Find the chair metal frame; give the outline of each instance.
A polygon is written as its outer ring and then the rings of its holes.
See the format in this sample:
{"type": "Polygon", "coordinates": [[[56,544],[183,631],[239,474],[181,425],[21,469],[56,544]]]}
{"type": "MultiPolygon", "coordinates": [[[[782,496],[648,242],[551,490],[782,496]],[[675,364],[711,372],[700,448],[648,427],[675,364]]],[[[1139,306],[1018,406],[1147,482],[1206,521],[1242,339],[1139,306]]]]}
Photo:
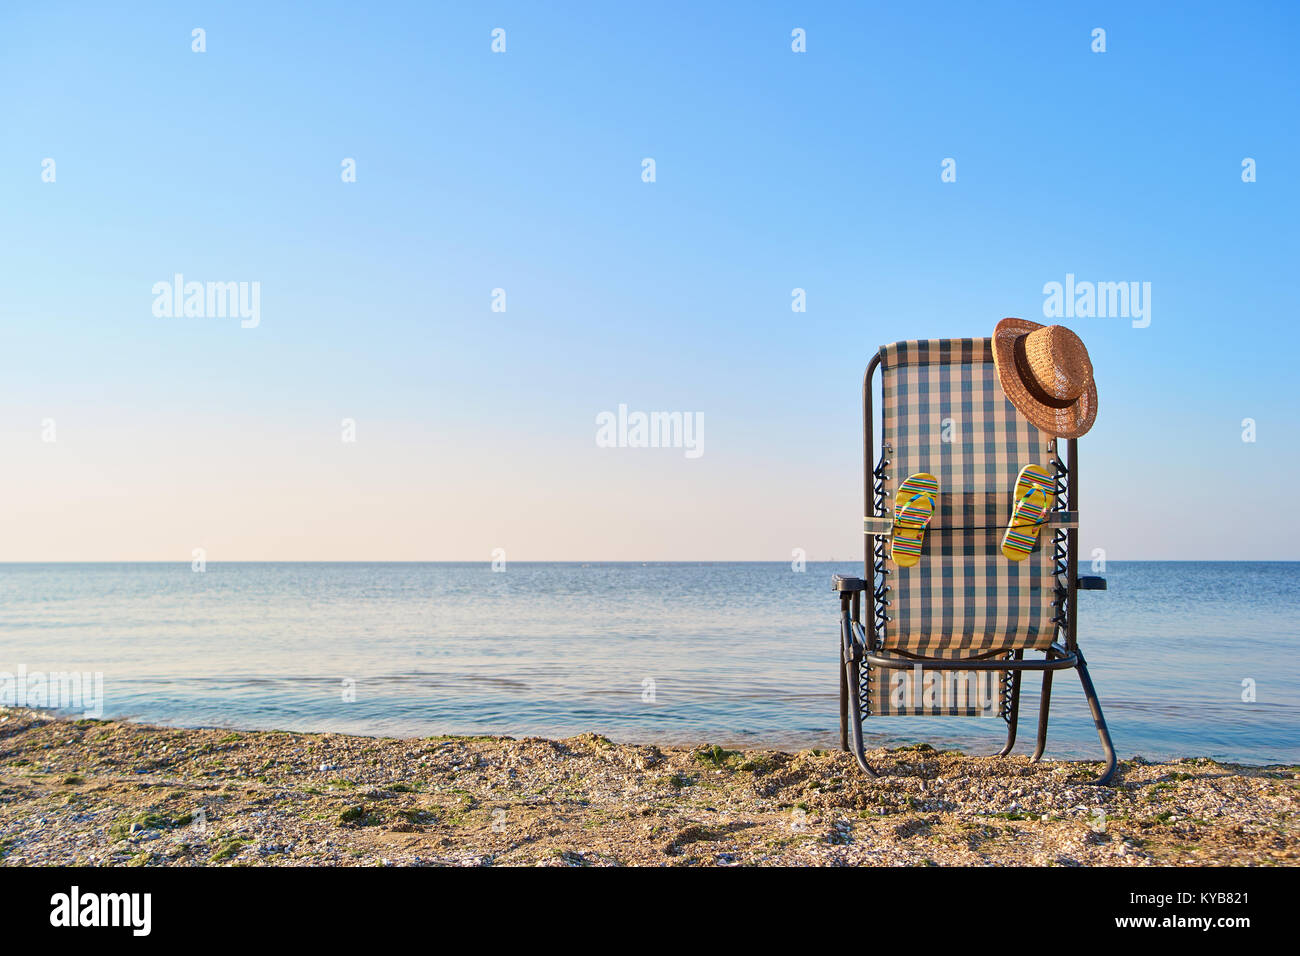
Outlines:
{"type": "MultiPolygon", "coordinates": [[[[864,533],[864,570],[862,578],[834,574],[831,587],[840,597],[840,748],[853,753],[864,772],[876,776],[865,757],[862,722],[869,714],[868,682],[871,667],[883,670],[909,669],[919,664],[932,671],[1003,671],[1006,682],[1002,715],[1008,726],[1006,743],[997,756],[1009,755],[1016,741],[1021,678],[1024,671],[1042,671],[1043,679],[1036,744],[1031,761],[1038,762],[1045,751],[1053,673],[1067,668],[1076,670],[1105,754],[1106,767],[1094,783],[1106,786],[1115,771],[1117,759],[1104,716],[1077,639],[1077,591],[1106,589],[1104,578],[1078,576],[1078,523],[1070,521],[1052,531],[1056,638],[1041,658],[1026,658],[1024,651],[988,652],[958,659],[925,657],[882,649],[888,602],[887,535],[864,533]],[[862,620],[864,591],[870,604],[869,629],[862,620]]],[[[889,447],[882,447],[878,465],[873,467],[874,437],[872,386],[881,358],[879,351],[867,366],[863,382],[864,514],[870,517],[887,516],[884,487],[889,447]]],[[[1057,495],[1054,512],[1078,512],[1078,440],[1069,438],[1067,460],[1062,462],[1057,441],[1053,445],[1057,495]]]]}

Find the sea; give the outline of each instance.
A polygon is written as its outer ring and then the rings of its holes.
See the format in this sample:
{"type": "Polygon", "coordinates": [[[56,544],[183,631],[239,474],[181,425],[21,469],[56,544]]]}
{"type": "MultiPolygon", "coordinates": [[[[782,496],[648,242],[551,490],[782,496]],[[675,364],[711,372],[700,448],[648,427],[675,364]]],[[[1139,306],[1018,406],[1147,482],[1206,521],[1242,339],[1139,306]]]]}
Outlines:
{"type": "MultiPolygon", "coordinates": [[[[838,736],[838,601],[828,585],[833,572],[860,572],[855,562],[791,564],[715,562],[511,563],[502,570],[480,563],[210,563],[200,572],[187,563],[0,564],[0,703],[49,707],[62,713],[189,727],[323,731],[399,737],[457,734],[563,737],[592,731],[616,741],[783,749],[836,747],[838,736]]],[[[1253,764],[1300,763],[1300,563],[1202,562],[1111,562],[1105,570],[1109,590],[1079,594],[1079,636],[1120,756],[1154,759],[1195,756],[1253,764]]],[[[998,718],[869,718],[863,726],[871,747],[921,743],[986,755],[1002,746],[1006,728],[998,718]]],[[[1075,674],[1066,670],[1055,677],[1047,756],[1096,759],[1101,751],[1075,674]]],[[[1040,675],[1025,677],[1018,750],[1032,751],[1040,675]]]]}

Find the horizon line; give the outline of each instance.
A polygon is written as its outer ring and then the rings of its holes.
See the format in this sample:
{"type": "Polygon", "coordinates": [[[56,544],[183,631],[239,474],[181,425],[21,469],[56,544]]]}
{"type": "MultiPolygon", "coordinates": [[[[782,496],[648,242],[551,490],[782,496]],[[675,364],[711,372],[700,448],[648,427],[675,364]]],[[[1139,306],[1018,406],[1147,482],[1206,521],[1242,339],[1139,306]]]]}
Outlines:
{"type": "MultiPolygon", "coordinates": [[[[262,564],[381,564],[406,565],[429,564],[482,564],[491,567],[493,559],[471,559],[223,559],[219,560],[205,559],[205,565],[262,564]]],[[[646,558],[642,559],[510,559],[507,564],[779,564],[790,565],[790,560],[752,559],[667,559],[646,558]]],[[[176,559],[65,559],[61,560],[0,560],[0,567],[11,565],[131,564],[170,564],[191,565],[193,560],[176,559]]],[[[1107,564],[1162,563],[1300,563],[1300,558],[1127,558],[1107,560],[1107,564]]],[[[805,564],[828,564],[861,563],[861,558],[805,559],[805,564]]]]}

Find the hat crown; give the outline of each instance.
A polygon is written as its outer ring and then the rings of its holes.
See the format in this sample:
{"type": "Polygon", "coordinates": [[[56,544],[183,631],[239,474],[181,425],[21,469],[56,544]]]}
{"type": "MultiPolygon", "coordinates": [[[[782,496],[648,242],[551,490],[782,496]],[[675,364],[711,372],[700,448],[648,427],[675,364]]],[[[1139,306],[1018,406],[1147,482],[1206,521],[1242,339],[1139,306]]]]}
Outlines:
{"type": "Polygon", "coordinates": [[[1025,342],[1025,358],[1036,383],[1042,390],[1058,400],[1071,401],[1077,399],[1087,390],[1093,379],[1093,370],[1085,346],[1075,333],[1062,326],[1055,325],[1034,330],[1027,335],[1025,342]]]}

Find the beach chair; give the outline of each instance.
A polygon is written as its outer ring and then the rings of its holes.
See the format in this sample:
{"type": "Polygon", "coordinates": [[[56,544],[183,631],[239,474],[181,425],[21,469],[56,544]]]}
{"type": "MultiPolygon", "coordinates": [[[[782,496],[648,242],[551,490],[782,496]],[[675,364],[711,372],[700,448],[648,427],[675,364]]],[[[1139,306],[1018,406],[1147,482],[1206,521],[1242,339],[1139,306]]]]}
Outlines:
{"type": "Polygon", "coordinates": [[[1040,431],[1019,413],[1003,393],[994,367],[991,338],[899,342],[882,347],[867,367],[863,387],[865,553],[863,578],[835,574],[831,588],[839,594],[841,618],[840,743],[873,776],[864,753],[863,719],[879,716],[938,715],[999,717],[1008,725],[1003,757],[1015,744],[1021,679],[1026,670],[1043,672],[1035,762],[1045,749],[1053,673],[1076,669],[1105,753],[1106,767],[1095,783],[1107,784],[1117,761],[1102,710],[1077,641],[1077,590],[1104,590],[1104,579],[1078,576],[1078,439],[1070,439],[1064,460],[1057,439],[1040,431]],[[1034,550],[1019,563],[1004,558],[999,545],[1011,514],[1013,486],[1023,465],[1042,464],[1055,475],[1055,501],[1034,550]],[[897,484],[919,472],[937,477],[939,493],[917,565],[898,568],[888,555],[897,484]],[[875,449],[872,392],[877,371],[881,386],[880,447],[875,449]]]}

